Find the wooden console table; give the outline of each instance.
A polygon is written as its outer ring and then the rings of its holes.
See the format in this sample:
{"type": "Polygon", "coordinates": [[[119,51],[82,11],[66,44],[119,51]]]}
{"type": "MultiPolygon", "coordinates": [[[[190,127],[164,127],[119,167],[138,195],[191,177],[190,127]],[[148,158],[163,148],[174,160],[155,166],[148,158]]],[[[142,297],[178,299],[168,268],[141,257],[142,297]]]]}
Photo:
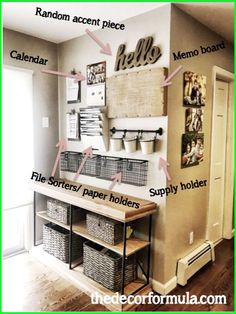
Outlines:
{"type": "MultiPolygon", "coordinates": [[[[150,275],[151,247],[151,234],[152,214],[156,213],[157,209],[157,205],[150,201],[141,199],[107,190],[85,185],[82,185],[81,189],[77,192],[70,191],[63,188],[50,186],[46,183],[32,182],[32,188],[34,191],[34,245],[38,247],[37,238],[37,218],[57,224],[70,231],[70,235],[69,270],[75,270],[78,281],[78,285],[86,292],[98,292],[102,295],[113,295],[113,292],[94,281],[83,274],[83,267],[81,261],[73,266],[72,257],[72,245],[73,235],[78,235],[86,239],[94,242],[119,254],[122,258],[122,283],[121,294],[130,295],[141,294],[145,292],[150,285],[149,280],[150,275]],[[85,220],[73,223],[73,212],[75,208],[76,207],[108,217],[121,222],[123,226],[123,241],[116,245],[112,245],[96,238],[88,233],[85,220]],[[70,204],[70,224],[68,225],[59,222],[47,216],[46,207],[42,210],[38,210],[37,205],[37,194],[39,194],[59,200],[70,204]],[[125,286],[125,265],[127,256],[134,254],[144,249],[147,249],[147,271],[137,260],[137,265],[140,269],[143,276],[131,283],[125,286]],[[119,197],[128,198],[129,201],[139,203],[139,208],[129,207],[122,204],[118,204],[105,200],[97,198],[93,200],[89,195],[81,196],[84,189],[94,190],[109,196],[112,192],[113,197],[119,197]],[[127,224],[134,221],[147,217],[148,221],[146,240],[133,237],[126,239],[127,224]]],[[[124,310],[125,306],[119,305],[106,306],[113,310],[124,310]]],[[[65,264],[53,257],[55,264],[62,264],[62,268],[65,269],[65,264]]],[[[67,181],[68,183],[79,186],[81,184],[67,181]]],[[[47,254],[45,251],[43,254],[47,254]]]]}

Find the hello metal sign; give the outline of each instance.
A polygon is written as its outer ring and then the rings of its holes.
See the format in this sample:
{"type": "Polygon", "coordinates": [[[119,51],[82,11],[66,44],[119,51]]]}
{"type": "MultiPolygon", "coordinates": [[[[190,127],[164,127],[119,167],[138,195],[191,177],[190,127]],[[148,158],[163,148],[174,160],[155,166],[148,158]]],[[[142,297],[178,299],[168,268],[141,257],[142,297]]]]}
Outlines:
{"type": "Polygon", "coordinates": [[[128,69],[133,67],[137,67],[142,66],[149,64],[153,64],[160,58],[161,54],[160,48],[158,46],[154,46],[153,43],[153,37],[149,36],[149,37],[139,39],[138,43],[137,43],[135,51],[125,54],[125,48],[126,48],[125,44],[121,44],[118,49],[116,57],[115,69],[114,70],[116,71],[128,69]]]}

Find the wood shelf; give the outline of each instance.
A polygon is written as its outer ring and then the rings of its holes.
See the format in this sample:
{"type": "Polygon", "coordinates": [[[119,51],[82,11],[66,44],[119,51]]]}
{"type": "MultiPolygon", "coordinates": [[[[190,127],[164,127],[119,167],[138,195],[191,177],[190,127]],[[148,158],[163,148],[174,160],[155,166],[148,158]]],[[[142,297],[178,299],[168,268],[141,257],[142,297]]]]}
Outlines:
{"type": "Polygon", "coordinates": [[[148,200],[146,200],[123,194],[95,187],[68,181],[67,180],[59,179],[60,182],[78,187],[78,192],[64,189],[66,188],[52,186],[47,184],[47,182],[43,183],[39,182],[31,182],[32,189],[36,192],[56,199],[67,203],[90,211],[113,219],[118,221],[125,222],[133,221],[155,213],[157,212],[157,204],[148,200]],[[116,203],[109,201],[111,196],[114,198],[125,199],[127,198],[131,203],[135,203],[139,204],[139,208],[133,207],[129,207],[121,203],[116,203]],[[106,199],[100,198],[93,198],[87,194],[83,196],[83,192],[85,189],[93,191],[106,195],[106,199]]]}
{"type": "MultiPolygon", "coordinates": [[[[85,238],[103,246],[121,255],[123,254],[123,242],[120,242],[120,243],[116,245],[112,245],[105,242],[96,238],[95,237],[88,234],[86,226],[86,221],[84,221],[73,225],[73,232],[85,238]]],[[[149,242],[135,238],[131,238],[126,240],[126,256],[129,256],[142,249],[149,245],[149,242]]]]}
{"type": "MultiPolygon", "coordinates": [[[[73,231],[74,233],[94,242],[111,250],[121,255],[123,254],[123,244],[122,242],[116,245],[112,245],[100,240],[95,237],[88,234],[86,226],[86,221],[81,221],[83,222],[75,223],[73,225],[73,231]]],[[[133,254],[149,245],[149,243],[150,242],[135,238],[130,238],[132,239],[127,239],[126,244],[126,255],[128,256],[133,254]]],[[[40,211],[42,212],[37,212],[37,216],[56,224],[61,226],[66,229],[70,230],[70,226],[59,222],[56,220],[47,216],[47,215],[46,211],[40,211]]]]}
{"type": "MultiPolygon", "coordinates": [[[[33,248],[30,253],[44,264],[49,267],[56,271],[62,276],[68,280],[69,280],[79,288],[89,295],[92,293],[97,292],[102,296],[108,295],[111,296],[115,294],[113,292],[85,275],[84,276],[83,270],[83,266],[82,264],[74,268],[72,271],[68,269],[68,264],[64,263],[58,259],[44,251],[42,245],[37,246],[33,248]]],[[[125,295],[130,295],[145,283],[143,279],[137,279],[131,283],[126,286],[124,291],[125,295]]],[[[125,311],[127,305],[117,304],[107,304],[106,306],[112,311],[125,311]]],[[[144,290],[146,294],[151,291],[149,284],[144,290]]],[[[143,294],[141,290],[138,295],[143,294]]]]}
{"type": "Polygon", "coordinates": [[[37,216],[51,222],[60,226],[68,230],[70,230],[70,225],[67,225],[56,220],[52,218],[47,215],[46,211],[38,211],[40,212],[36,212],[37,216]]]}

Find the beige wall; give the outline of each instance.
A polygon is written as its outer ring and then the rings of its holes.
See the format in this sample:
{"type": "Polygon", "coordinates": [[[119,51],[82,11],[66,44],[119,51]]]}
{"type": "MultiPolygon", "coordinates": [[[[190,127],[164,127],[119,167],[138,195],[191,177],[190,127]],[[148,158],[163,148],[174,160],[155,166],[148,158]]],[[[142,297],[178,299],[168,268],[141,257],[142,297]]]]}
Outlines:
{"type": "MultiPolygon", "coordinates": [[[[105,60],[107,68],[107,77],[117,74],[139,71],[149,68],[162,67],[169,67],[170,18],[170,5],[168,4],[158,9],[133,17],[122,22],[125,24],[125,31],[103,30],[96,31],[95,33],[104,43],[109,42],[113,52],[113,56],[107,56],[100,53],[100,49],[94,41],[86,35],[59,44],[58,53],[58,66],[60,71],[67,72],[74,68],[81,71],[85,76],[86,72],[86,65],[105,60]],[[120,44],[126,44],[126,52],[134,51],[138,40],[147,36],[154,36],[154,45],[158,45],[161,49],[162,55],[158,61],[154,64],[118,72],[114,72],[114,68],[117,49],[120,44]]],[[[150,155],[142,155],[140,150],[135,153],[127,154],[124,150],[116,153],[110,151],[106,152],[100,152],[101,154],[129,158],[144,159],[149,160],[148,182],[146,187],[138,187],[126,184],[116,185],[114,190],[118,192],[147,199],[156,200],[150,197],[149,191],[150,187],[159,188],[166,186],[166,181],[164,173],[158,170],[158,161],[159,155],[166,159],[167,145],[167,117],[154,117],[152,118],[136,118],[114,119],[110,119],[110,127],[138,129],[156,129],[160,127],[164,128],[164,134],[160,138],[158,145],[158,151],[150,155]]],[[[158,215],[156,215],[153,229],[155,238],[153,260],[155,276],[156,280],[162,280],[163,272],[164,250],[163,252],[164,235],[165,197],[157,201],[160,208],[158,215]]],[[[81,104],[71,105],[66,104],[65,89],[65,79],[59,79],[60,131],[60,136],[66,138],[66,112],[74,108],[78,111],[80,106],[86,106],[86,82],[81,82],[82,90],[82,99],[81,104]]],[[[79,178],[79,182],[107,189],[110,185],[109,181],[81,175],[79,178]]],[[[70,142],[67,143],[68,150],[77,151],[81,151],[85,148],[82,142],[70,142]]],[[[60,175],[72,180],[74,175],[70,173],[62,173],[60,175]]]]}
{"type": "MultiPolygon", "coordinates": [[[[127,51],[134,51],[138,39],[150,35],[154,37],[154,43],[160,46],[163,54],[156,64],[149,66],[125,70],[129,72],[155,67],[168,67],[171,74],[179,65],[183,66],[183,71],[192,71],[207,75],[207,103],[204,109],[205,158],[201,165],[181,170],[181,137],[184,132],[185,114],[185,108],[182,104],[183,100],[183,75],[179,74],[173,79],[173,83],[168,89],[168,117],[124,119],[112,119],[109,125],[124,128],[131,127],[148,128],[164,127],[164,134],[160,140],[159,151],[152,155],[144,157],[140,151],[131,156],[134,158],[149,159],[148,183],[146,187],[136,187],[124,184],[115,188],[116,191],[153,200],[161,206],[153,226],[154,239],[153,252],[153,278],[161,283],[165,283],[175,276],[177,259],[190,252],[206,239],[206,229],[208,205],[208,187],[197,190],[178,191],[177,195],[170,195],[166,198],[151,198],[148,191],[150,187],[159,188],[167,186],[164,173],[159,173],[157,161],[160,156],[167,159],[170,164],[169,171],[172,178],[170,183],[175,185],[197,179],[209,179],[209,168],[212,95],[212,68],[214,64],[229,71],[233,72],[233,49],[227,42],[224,50],[187,59],[173,61],[172,52],[185,51],[199,49],[199,45],[209,45],[217,43],[221,40],[217,35],[174,6],[168,5],[124,21],[126,28],[125,32],[110,30],[100,30],[96,31],[97,36],[105,42],[110,42],[113,52],[113,57],[99,54],[99,48],[87,35],[56,45],[49,42],[8,30],[4,30],[4,64],[34,70],[34,119],[35,135],[36,169],[49,175],[55,159],[55,144],[58,139],[58,112],[57,101],[58,81],[59,87],[59,129],[60,137],[66,137],[65,121],[67,112],[74,108],[78,111],[80,106],[86,105],[86,82],[82,82],[82,103],[75,105],[67,105],[65,94],[65,80],[40,73],[42,66],[14,60],[9,57],[9,52],[14,49],[34,55],[41,55],[49,60],[48,68],[68,72],[73,68],[86,74],[86,65],[104,60],[107,62],[107,77],[112,76],[114,72],[115,57],[118,45],[125,42],[127,51]],[[42,129],[41,123],[42,116],[50,116],[50,129],[42,129]],[[190,231],[194,231],[194,244],[188,245],[190,231]],[[57,48],[58,50],[58,66],[57,63],[57,48]]],[[[110,185],[108,181],[84,176],[80,176],[80,182],[106,188],[110,185]]],[[[68,150],[80,151],[84,148],[81,142],[68,142],[68,150]]],[[[123,151],[116,156],[127,157],[132,157],[123,151]]],[[[61,173],[67,178],[72,179],[69,173],[61,173]]],[[[108,151],[103,155],[115,155],[108,151]]]]}
{"type": "Polygon", "coordinates": [[[57,45],[50,42],[7,29],[4,29],[3,34],[3,65],[21,68],[22,69],[33,70],[33,116],[34,138],[34,146],[35,166],[34,170],[41,172],[46,176],[51,175],[51,173],[56,156],[56,150],[55,146],[58,141],[58,90],[57,77],[48,75],[41,73],[41,70],[46,68],[56,70],[57,68],[57,45]],[[35,56],[39,56],[48,60],[47,66],[40,65],[28,62],[18,60],[10,58],[10,53],[12,50],[16,50],[20,53],[24,52],[29,55],[35,56]],[[42,117],[49,117],[49,128],[42,128],[42,117]]]}
{"type": "MultiPolygon", "coordinates": [[[[211,134],[212,102],[212,69],[214,65],[221,67],[233,73],[233,49],[231,45],[226,42],[226,48],[220,51],[197,56],[192,58],[173,61],[173,57],[172,52],[185,51],[199,49],[200,45],[207,46],[219,43],[222,39],[216,34],[176,7],[172,4],[171,17],[170,69],[170,72],[174,71],[179,65],[183,66],[182,72],[187,71],[193,71],[207,76],[207,92],[206,105],[204,109],[203,133],[205,134],[204,141],[204,160],[202,164],[197,166],[181,169],[181,137],[185,130],[185,111],[186,107],[183,106],[183,77],[182,73],[176,76],[173,80],[173,85],[168,88],[168,161],[170,164],[169,170],[172,175],[172,179],[171,183],[176,185],[182,182],[186,182],[197,179],[199,180],[206,179],[209,184],[211,134]]],[[[166,230],[164,282],[169,281],[176,273],[176,265],[177,259],[184,256],[194,249],[206,239],[206,230],[208,206],[208,198],[209,186],[203,188],[185,191],[180,191],[175,195],[171,195],[167,197],[165,226],[166,230]],[[192,245],[189,245],[189,232],[194,231],[194,241],[192,245]]]]}

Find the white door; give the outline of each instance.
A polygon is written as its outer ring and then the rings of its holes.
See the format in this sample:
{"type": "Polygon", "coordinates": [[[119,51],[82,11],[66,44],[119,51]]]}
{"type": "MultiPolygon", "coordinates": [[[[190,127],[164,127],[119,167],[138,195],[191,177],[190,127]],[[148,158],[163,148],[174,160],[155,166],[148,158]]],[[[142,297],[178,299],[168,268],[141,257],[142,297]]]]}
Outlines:
{"type": "Polygon", "coordinates": [[[214,242],[216,242],[223,237],[223,226],[224,204],[224,195],[225,171],[226,149],[226,138],[227,116],[228,99],[229,83],[218,80],[216,80],[213,110],[212,138],[211,159],[210,187],[209,204],[208,229],[208,239],[214,242]]]}
{"type": "Polygon", "coordinates": [[[3,92],[2,115],[2,143],[3,150],[2,155],[3,165],[2,178],[3,186],[2,190],[3,196],[2,200],[3,240],[3,255],[8,256],[17,252],[25,249],[27,240],[26,238],[27,230],[27,219],[30,207],[32,207],[33,193],[29,187],[30,176],[33,168],[33,104],[32,100],[33,86],[32,72],[20,70],[21,69],[3,67],[3,83],[2,88],[3,92]]]}

